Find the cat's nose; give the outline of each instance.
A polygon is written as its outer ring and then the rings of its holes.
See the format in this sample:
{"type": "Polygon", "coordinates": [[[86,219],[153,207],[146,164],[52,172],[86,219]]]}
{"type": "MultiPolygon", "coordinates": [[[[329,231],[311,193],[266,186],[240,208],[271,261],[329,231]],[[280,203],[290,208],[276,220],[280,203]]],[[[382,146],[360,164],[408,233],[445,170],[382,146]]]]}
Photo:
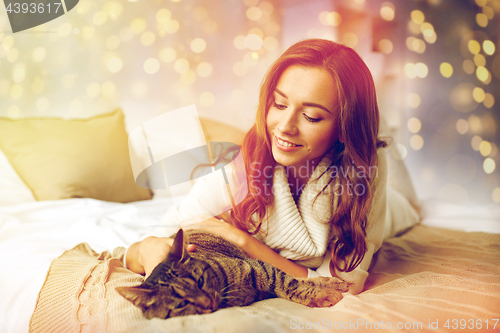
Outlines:
{"type": "Polygon", "coordinates": [[[200,295],[196,300],[196,304],[202,308],[207,309],[212,309],[212,302],[211,298],[206,295],[200,295]]]}

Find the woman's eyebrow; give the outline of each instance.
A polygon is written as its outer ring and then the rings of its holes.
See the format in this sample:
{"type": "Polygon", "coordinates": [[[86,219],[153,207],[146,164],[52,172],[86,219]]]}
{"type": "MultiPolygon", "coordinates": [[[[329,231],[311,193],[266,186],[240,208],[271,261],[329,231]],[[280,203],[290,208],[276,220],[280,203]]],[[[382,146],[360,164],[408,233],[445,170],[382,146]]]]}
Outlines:
{"type": "MultiPolygon", "coordinates": [[[[302,103],[302,105],[307,106],[319,108],[331,114],[333,112],[331,112],[325,107],[319,104],[315,103],[305,102],[306,103],[302,103]]],[[[282,92],[278,89],[276,87],[275,92],[277,93],[283,97],[287,99],[289,98],[282,92]]]]}

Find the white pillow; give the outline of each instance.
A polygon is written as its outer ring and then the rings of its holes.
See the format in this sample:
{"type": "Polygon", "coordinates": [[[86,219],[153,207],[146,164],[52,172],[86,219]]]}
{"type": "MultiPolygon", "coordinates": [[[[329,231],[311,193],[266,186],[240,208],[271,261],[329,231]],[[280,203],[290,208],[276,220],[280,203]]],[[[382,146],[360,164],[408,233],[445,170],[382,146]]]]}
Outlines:
{"type": "Polygon", "coordinates": [[[0,206],[11,205],[27,202],[32,202],[36,201],[31,191],[19,176],[10,164],[4,153],[0,149],[0,206]]]}

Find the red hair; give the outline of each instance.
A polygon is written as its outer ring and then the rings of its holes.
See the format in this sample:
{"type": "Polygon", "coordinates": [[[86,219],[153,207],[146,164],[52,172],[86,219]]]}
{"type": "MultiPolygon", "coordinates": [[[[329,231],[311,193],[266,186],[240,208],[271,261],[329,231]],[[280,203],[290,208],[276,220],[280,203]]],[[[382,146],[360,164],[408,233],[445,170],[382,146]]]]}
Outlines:
{"type": "MultiPolygon", "coordinates": [[[[266,118],[269,109],[274,101],[273,93],[282,74],[291,65],[320,68],[329,72],[335,83],[339,102],[338,122],[340,138],[343,142],[331,142],[336,154],[331,167],[336,166],[345,170],[354,168],[356,176],[360,170],[371,170],[370,167],[378,166],[377,148],[385,147],[386,143],[378,139],[379,113],[373,79],[365,63],[353,49],[331,41],[319,39],[309,39],[294,44],[281,55],[268,70],[261,85],[256,122],[246,135],[242,147],[246,175],[239,174],[240,179],[246,177],[248,188],[248,194],[244,200],[229,213],[229,219],[234,226],[253,234],[258,232],[273,203],[272,185],[273,175],[262,171],[273,167],[275,163],[272,153],[271,140],[267,133],[266,118]],[[252,167],[252,163],[258,163],[259,168],[252,167]]],[[[372,197],[371,183],[376,175],[371,178],[357,177],[347,171],[347,174],[335,173],[339,180],[339,185],[344,186],[361,184],[365,190],[363,195],[349,195],[345,190],[339,198],[338,205],[330,221],[335,236],[333,248],[331,265],[342,271],[351,271],[359,265],[366,252],[366,234],[367,216],[370,209],[372,197]]]]}

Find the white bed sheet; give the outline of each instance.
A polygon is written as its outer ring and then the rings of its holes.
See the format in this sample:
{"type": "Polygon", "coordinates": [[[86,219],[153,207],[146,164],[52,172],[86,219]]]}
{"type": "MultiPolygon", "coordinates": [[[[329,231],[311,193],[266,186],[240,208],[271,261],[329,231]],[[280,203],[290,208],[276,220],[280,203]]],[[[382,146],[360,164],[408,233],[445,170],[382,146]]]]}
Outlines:
{"type": "MultiPolygon", "coordinates": [[[[58,257],[64,252],[83,242],[87,242],[95,251],[100,252],[120,246],[126,247],[152,233],[163,215],[173,204],[172,199],[163,197],[150,200],[125,204],[105,202],[92,199],[71,199],[52,201],[34,202],[0,207],[0,333],[23,333],[28,332],[30,318],[35,306],[38,293],[41,288],[52,260],[58,257]]],[[[424,205],[424,225],[443,227],[468,231],[483,231],[493,233],[500,233],[500,210],[498,206],[481,207],[441,204],[428,200],[424,205]]]]}
{"type": "Polygon", "coordinates": [[[91,199],[72,199],[52,201],[34,202],[0,207],[0,333],[23,333],[28,332],[30,318],[35,306],[38,293],[41,288],[52,260],[58,257],[64,252],[83,242],[87,242],[95,251],[100,252],[120,246],[126,247],[148,235],[173,202],[168,197],[125,204],[107,202],[91,199]]]}

